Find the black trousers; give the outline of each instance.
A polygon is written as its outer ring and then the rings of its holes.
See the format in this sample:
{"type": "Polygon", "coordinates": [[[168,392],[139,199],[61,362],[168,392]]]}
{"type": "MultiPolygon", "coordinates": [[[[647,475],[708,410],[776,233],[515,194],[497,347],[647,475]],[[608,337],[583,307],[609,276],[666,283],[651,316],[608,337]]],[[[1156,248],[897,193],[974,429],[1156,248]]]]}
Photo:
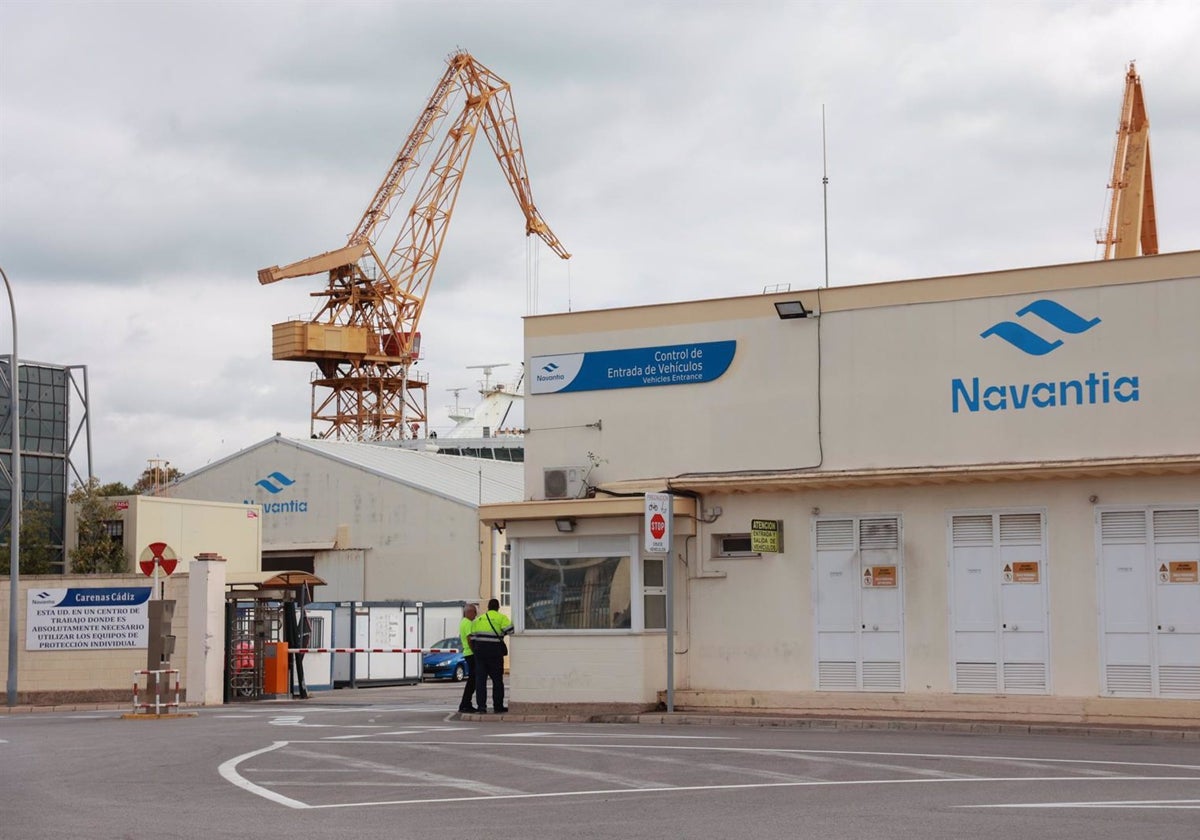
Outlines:
{"type": "Polygon", "coordinates": [[[475,661],[479,667],[475,682],[476,702],[477,707],[481,712],[486,710],[487,690],[488,678],[492,683],[493,710],[499,711],[505,708],[505,692],[503,680],[503,665],[504,655],[501,643],[491,642],[480,642],[473,648],[475,661]]]}
{"type": "Polygon", "coordinates": [[[464,659],[466,666],[466,680],[463,693],[460,702],[459,710],[464,711],[470,708],[474,699],[476,680],[476,667],[474,655],[465,655],[464,659]]]}

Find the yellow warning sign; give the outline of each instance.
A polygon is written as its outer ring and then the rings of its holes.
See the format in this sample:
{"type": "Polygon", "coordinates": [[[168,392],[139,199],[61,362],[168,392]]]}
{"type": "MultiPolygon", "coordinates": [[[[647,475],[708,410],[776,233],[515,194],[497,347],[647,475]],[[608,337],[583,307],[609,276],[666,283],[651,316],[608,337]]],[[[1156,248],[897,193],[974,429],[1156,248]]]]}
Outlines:
{"type": "MultiPolygon", "coordinates": [[[[1198,573],[1198,565],[1196,561],[1170,561],[1166,570],[1167,576],[1167,582],[1174,583],[1195,583],[1200,582],[1200,573],[1198,573]]],[[[1160,580],[1163,574],[1160,571],[1160,580]]]]}
{"type": "Polygon", "coordinates": [[[783,553],[783,523],[779,520],[773,520],[751,519],[751,551],[758,553],[783,553]]]}

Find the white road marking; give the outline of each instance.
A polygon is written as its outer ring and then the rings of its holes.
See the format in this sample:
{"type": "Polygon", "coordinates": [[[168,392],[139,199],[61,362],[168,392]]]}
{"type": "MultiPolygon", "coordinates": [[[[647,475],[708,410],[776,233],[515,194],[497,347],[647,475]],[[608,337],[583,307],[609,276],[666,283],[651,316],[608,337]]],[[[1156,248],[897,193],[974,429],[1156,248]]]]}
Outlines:
{"type": "Polygon", "coordinates": [[[287,741],[278,741],[267,747],[237,756],[224,762],[218,767],[218,771],[221,776],[236,786],[256,795],[285,806],[298,809],[311,807],[304,803],[279,794],[273,791],[250,782],[237,771],[237,766],[243,761],[280,748],[287,745],[287,741]]]}
{"type": "Polygon", "coordinates": [[[1131,777],[1104,779],[1065,776],[1061,777],[1017,777],[938,779],[919,778],[915,779],[861,780],[834,781],[830,780],[733,784],[643,788],[632,789],[628,788],[536,793],[520,793],[495,796],[483,796],[374,801],[370,802],[338,803],[304,806],[313,809],[326,809],[389,805],[438,804],[483,801],[601,796],[614,796],[634,794],[671,793],[779,788],[870,786],[917,784],[933,784],[1035,782],[1169,781],[1194,781],[1194,777],[1131,777]]]}
{"type": "MultiPolygon", "coordinates": [[[[644,762],[686,767],[690,769],[703,769],[718,773],[755,777],[785,782],[794,781],[814,781],[812,776],[781,772],[762,768],[739,766],[714,762],[698,761],[689,757],[674,757],[642,753],[637,755],[637,759],[644,762]]],[[[607,750],[603,745],[585,746],[580,745],[565,748],[570,751],[587,754],[607,754],[607,750]]]]}
{"type": "MultiPolygon", "coordinates": [[[[717,746],[613,744],[608,747],[614,750],[640,750],[706,752],[726,752],[791,755],[872,756],[886,758],[921,758],[1013,762],[1028,762],[1032,761],[1056,765],[1098,765],[1114,767],[1151,768],[1192,771],[1200,774],[1200,765],[1167,763],[1005,756],[938,754],[868,751],[826,750],[717,746]]],[[[421,742],[374,740],[361,743],[374,745],[407,744],[411,746],[431,745],[488,747],[497,745],[497,741],[421,742]]],[[[511,745],[527,749],[574,747],[578,744],[535,742],[511,745]]],[[[323,742],[294,740],[292,744],[307,743],[319,744],[323,742]]],[[[1195,780],[1199,777],[1184,777],[1195,780]]]]}
{"type": "Polygon", "coordinates": [[[989,808],[1037,808],[1041,809],[1058,808],[1124,808],[1161,809],[1200,809],[1200,800],[1132,800],[1126,801],[1063,802],[1043,803],[1014,803],[971,805],[962,805],[953,807],[978,809],[989,808]]]}
{"type": "MultiPolygon", "coordinates": [[[[462,779],[329,754],[293,749],[300,744],[329,744],[329,739],[314,741],[277,742],[272,746],[231,759],[220,766],[221,775],[243,789],[292,808],[321,809],[389,805],[411,805],[519,799],[607,796],[635,793],[657,793],[813,787],[832,787],[910,784],[1092,782],[1197,782],[1200,776],[1078,775],[1061,776],[914,778],[863,780],[816,780],[805,778],[774,781],[686,786],[666,786],[538,762],[495,756],[500,760],[567,775],[585,776],[625,786],[613,788],[537,793],[526,793],[462,779]],[[464,788],[477,791],[478,795],[314,804],[303,803],[246,780],[236,769],[238,764],[254,756],[287,746],[290,753],[327,762],[342,762],[350,772],[376,772],[409,777],[414,782],[353,782],[351,786],[438,786],[464,788]]],[[[907,757],[1067,765],[1102,765],[1110,767],[1166,768],[1200,772],[1200,766],[1162,763],[1075,759],[1064,759],[829,750],[777,749],[675,745],[610,744],[589,746],[587,751],[614,750],[637,750],[763,754],[796,756],[873,756],[893,758],[907,757]]],[[[1063,808],[1156,808],[1199,809],[1200,800],[1132,800],[1107,802],[1046,803],[956,806],[980,808],[1000,807],[1063,808]]],[[[455,742],[386,740],[379,739],[354,742],[363,746],[405,745],[427,747],[439,751],[496,745],[497,740],[455,742]]],[[[580,744],[536,742],[509,744],[524,749],[542,748],[580,750],[580,744]]],[[[290,771],[267,769],[246,772],[279,773],[290,771]]],[[[900,771],[921,772],[921,768],[896,767],[900,771]]],[[[335,772],[327,768],[314,769],[308,772],[335,772]]],[[[302,785],[306,782],[280,782],[281,785],[302,785]]],[[[325,790],[340,783],[324,783],[325,790]]]]}
{"type": "MultiPolygon", "coordinates": [[[[489,762],[501,762],[525,768],[550,772],[569,777],[580,777],[604,783],[619,785],[630,788],[642,788],[661,787],[661,783],[656,781],[646,781],[601,771],[565,766],[500,754],[489,756],[489,762]]],[[[428,751],[441,753],[456,751],[457,744],[447,743],[442,745],[419,744],[415,745],[428,751]]]]}
{"type": "Polygon", "coordinates": [[[281,726],[291,726],[311,728],[366,729],[376,730],[386,728],[383,724],[372,724],[354,725],[334,724],[304,723],[304,715],[294,715],[290,716],[277,716],[268,722],[272,725],[281,726]]]}
{"type": "Polygon", "coordinates": [[[290,750],[289,754],[324,762],[337,763],[359,771],[366,771],[415,779],[433,785],[465,789],[492,796],[505,796],[520,793],[514,789],[488,784],[484,782],[448,776],[405,766],[397,766],[343,756],[307,750],[290,750]]]}
{"type": "Polygon", "coordinates": [[[518,732],[514,733],[502,733],[487,736],[495,738],[534,738],[549,737],[572,738],[592,738],[611,739],[615,738],[634,739],[669,740],[733,740],[732,736],[702,736],[680,735],[628,734],[596,733],[562,733],[540,732],[518,732]]]}
{"type": "Polygon", "coordinates": [[[418,734],[425,735],[432,731],[444,732],[463,731],[470,731],[471,727],[426,727],[414,727],[410,729],[393,731],[334,736],[329,736],[322,740],[330,741],[363,739],[377,737],[413,735],[418,734]]]}
{"type": "Polygon", "coordinates": [[[895,762],[887,762],[867,761],[836,756],[804,754],[802,755],[788,755],[787,758],[801,761],[874,770],[882,770],[905,773],[932,778],[951,779],[974,778],[973,774],[961,773],[905,765],[895,762]]]}
{"type": "Polygon", "coordinates": [[[246,768],[245,774],[261,773],[282,774],[291,773],[317,774],[326,773],[334,774],[351,773],[358,773],[362,771],[354,768],[321,768],[297,767],[277,768],[246,768]]]}

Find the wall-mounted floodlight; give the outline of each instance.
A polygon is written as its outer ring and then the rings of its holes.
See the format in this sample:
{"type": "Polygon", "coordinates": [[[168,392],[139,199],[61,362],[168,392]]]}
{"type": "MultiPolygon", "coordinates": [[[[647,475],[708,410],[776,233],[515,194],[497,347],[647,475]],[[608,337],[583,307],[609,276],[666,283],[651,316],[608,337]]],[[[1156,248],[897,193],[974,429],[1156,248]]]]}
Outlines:
{"type": "Polygon", "coordinates": [[[555,524],[557,531],[566,533],[567,532],[573,532],[576,520],[573,518],[559,518],[555,520],[555,524]]]}
{"type": "Polygon", "coordinates": [[[779,319],[809,318],[812,313],[806,309],[803,303],[798,300],[793,301],[782,301],[774,303],[779,319]]]}

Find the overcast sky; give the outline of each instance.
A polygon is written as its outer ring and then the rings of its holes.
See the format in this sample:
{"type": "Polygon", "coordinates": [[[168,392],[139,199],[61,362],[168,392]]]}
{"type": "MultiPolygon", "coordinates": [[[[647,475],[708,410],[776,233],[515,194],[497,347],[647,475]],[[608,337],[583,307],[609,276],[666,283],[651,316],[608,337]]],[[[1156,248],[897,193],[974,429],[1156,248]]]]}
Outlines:
{"type": "MultiPolygon", "coordinates": [[[[271,323],[311,314],[319,277],[259,286],[255,271],[344,245],[454,50],[462,47],[511,84],[535,201],[573,258],[565,264],[541,247],[537,308],[541,313],[760,293],[767,287],[813,288],[823,282],[821,109],[827,110],[829,284],[842,285],[1096,259],[1126,65],[1136,59],[1150,119],[1161,251],[1200,249],[1200,4],[1193,2],[646,2],[64,2],[0,2],[0,263],[15,288],[21,358],[88,368],[94,468],[101,480],[133,482],[153,457],[190,472],[274,434],[309,435],[310,365],[271,361],[271,323]]],[[[520,370],[527,261],[523,218],[488,147],[479,143],[472,157],[421,323],[432,427],[446,429],[451,387],[479,387],[474,365],[508,362],[507,377],[520,370]]],[[[0,353],[12,346],[8,314],[0,318],[0,353]]]]}

